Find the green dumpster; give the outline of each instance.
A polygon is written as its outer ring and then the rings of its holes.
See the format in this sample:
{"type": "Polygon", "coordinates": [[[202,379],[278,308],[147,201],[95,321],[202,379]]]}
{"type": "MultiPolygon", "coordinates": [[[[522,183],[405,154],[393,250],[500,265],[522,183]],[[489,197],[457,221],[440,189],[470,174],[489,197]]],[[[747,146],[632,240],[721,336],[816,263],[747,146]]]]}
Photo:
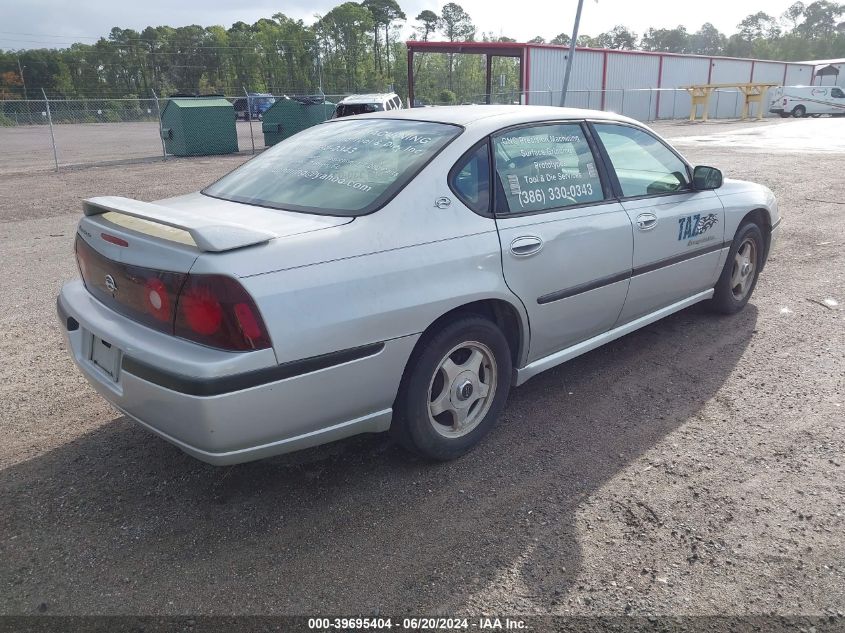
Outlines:
{"type": "Polygon", "coordinates": [[[265,146],[269,147],[288,137],[312,126],[330,119],[334,111],[335,104],[327,101],[306,98],[300,99],[283,97],[278,99],[263,115],[262,126],[265,146]]]}
{"type": "Polygon", "coordinates": [[[238,148],[234,108],[227,99],[216,98],[175,98],[169,99],[161,114],[161,134],[167,153],[178,156],[191,156],[236,153],[238,148]]]}

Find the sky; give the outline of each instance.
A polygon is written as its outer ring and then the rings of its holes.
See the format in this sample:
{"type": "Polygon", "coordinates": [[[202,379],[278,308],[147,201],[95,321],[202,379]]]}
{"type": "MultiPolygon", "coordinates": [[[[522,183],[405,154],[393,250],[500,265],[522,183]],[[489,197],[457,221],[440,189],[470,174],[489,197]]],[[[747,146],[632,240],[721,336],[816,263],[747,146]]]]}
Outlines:
{"type": "MultiPolygon", "coordinates": [[[[250,0],[246,2],[231,0],[79,0],[72,4],[66,0],[0,0],[0,49],[42,48],[65,47],[74,41],[93,43],[97,37],[107,35],[113,26],[140,30],[149,25],[183,26],[191,24],[228,26],[237,21],[250,23],[278,12],[312,23],[316,13],[325,13],[343,0],[250,0]]],[[[795,0],[708,0],[703,2],[674,0],[585,0],[580,33],[594,36],[621,23],[641,35],[650,27],[660,28],[684,25],[692,32],[708,21],[727,34],[735,33],[736,25],[747,15],[763,10],[778,17],[795,0]]],[[[549,39],[561,32],[571,32],[577,0],[524,0],[515,4],[498,0],[459,0],[459,4],[468,12],[479,30],[524,41],[539,35],[549,39]]],[[[397,0],[408,17],[407,35],[415,17],[423,8],[439,12],[444,2],[433,0],[397,0]]]]}

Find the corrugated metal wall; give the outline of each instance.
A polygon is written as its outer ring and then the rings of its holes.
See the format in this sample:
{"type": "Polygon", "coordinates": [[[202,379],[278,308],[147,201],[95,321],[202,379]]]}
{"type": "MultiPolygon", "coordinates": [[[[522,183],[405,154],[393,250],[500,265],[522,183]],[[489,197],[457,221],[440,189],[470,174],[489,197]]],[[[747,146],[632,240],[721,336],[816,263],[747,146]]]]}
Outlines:
{"type": "Polygon", "coordinates": [[[657,88],[658,74],[660,59],[659,55],[608,53],[605,108],[639,120],[650,120],[654,118],[657,104],[655,90],[640,90],[646,88],[657,88]]]}
{"type": "MultiPolygon", "coordinates": [[[[762,62],[758,61],[754,63],[753,81],[757,81],[771,83],[775,83],[778,85],[783,85],[784,71],[785,64],[773,62],[762,62]]],[[[763,101],[764,114],[768,114],[768,109],[772,99],[772,94],[774,89],[769,89],[763,101]]],[[[750,114],[756,116],[755,106],[751,106],[752,110],[750,114]]]]}
{"type": "Polygon", "coordinates": [[[707,83],[710,62],[709,58],[686,56],[663,56],[661,87],[667,90],[661,91],[658,118],[684,118],[689,115],[691,104],[691,97],[686,91],[678,89],[682,86],[707,83]]]}
{"type": "MultiPolygon", "coordinates": [[[[752,62],[747,60],[738,60],[719,58],[712,58],[710,82],[715,84],[720,83],[746,83],[751,81],[752,62]]],[[[709,111],[712,118],[737,118],[741,114],[744,98],[738,90],[732,89],[717,89],[711,97],[709,111]]]]}
{"type": "Polygon", "coordinates": [[[787,64],[786,82],[784,85],[790,86],[803,85],[807,86],[812,84],[813,80],[813,71],[814,67],[805,65],[791,64],[787,64]]]}
{"type": "MultiPolygon", "coordinates": [[[[746,83],[753,80],[782,84],[786,69],[786,85],[811,85],[814,67],[807,65],[769,61],[762,61],[668,54],[664,55],[614,51],[579,50],[574,60],[567,106],[601,109],[603,78],[605,82],[604,108],[642,120],[651,120],[657,118],[685,118],[689,116],[691,100],[687,92],[678,89],[686,85],[712,83],[746,83]],[[605,55],[607,59],[606,79],[604,74],[605,55]],[[649,90],[658,88],[658,78],[661,91],[649,90]]],[[[564,48],[529,46],[528,77],[526,88],[529,92],[528,104],[558,105],[568,51],[564,48]]],[[[742,113],[743,95],[735,90],[721,89],[711,96],[709,112],[712,118],[736,118],[742,113]]],[[[845,84],[845,68],[838,79],[845,84]]],[[[768,96],[764,108],[768,109],[768,96]]]]}
{"type": "MultiPolygon", "coordinates": [[[[568,51],[564,49],[540,48],[532,48],[530,52],[530,66],[528,103],[535,105],[559,105],[568,51]]],[[[566,106],[596,109],[601,107],[600,94],[602,83],[604,53],[591,51],[578,51],[574,59],[566,106]]]]}

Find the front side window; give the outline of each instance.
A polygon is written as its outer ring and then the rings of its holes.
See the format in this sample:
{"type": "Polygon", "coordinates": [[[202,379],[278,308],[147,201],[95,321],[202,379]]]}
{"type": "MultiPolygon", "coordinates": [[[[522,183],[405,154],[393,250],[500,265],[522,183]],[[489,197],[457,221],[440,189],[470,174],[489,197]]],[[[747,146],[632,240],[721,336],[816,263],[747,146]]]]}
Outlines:
{"type": "Polygon", "coordinates": [[[354,216],[371,212],[383,204],[411,180],[421,168],[461,131],[460,127],[448,124],[390,119],[358,119],[352,118],[314,126],[281,142],[254,159],[244,164],[201,192],[216,198],[273,208],[341,216],[354,216]]]}
{"type": "Polygon", "coordinates": [[[503,213],[536,212],[604,200],[604,195],[595,160],[580,125],[574,124],[553,124],[512,129],[493,138],[496,185],[496,212],[503,213]]]}
{"type": "Polygon", "coordinates": [[[490,167],[489,162],[489,148],[488,143],[484,142],[461,158],[451,172],[450,181],[450,186],[463,203],[475,212],[482,213],[489,212],[490,189],[489,184],[490,167]]]}
{"type": "Polygon", "coordinates": [[[637,128],[621,125],[595,124],[595,128],[609,156],[620,184],[624,197],[655,195],[685,190],[689,188],[689,176],[685,163],[667,147],[655,137],[637,128]]]}

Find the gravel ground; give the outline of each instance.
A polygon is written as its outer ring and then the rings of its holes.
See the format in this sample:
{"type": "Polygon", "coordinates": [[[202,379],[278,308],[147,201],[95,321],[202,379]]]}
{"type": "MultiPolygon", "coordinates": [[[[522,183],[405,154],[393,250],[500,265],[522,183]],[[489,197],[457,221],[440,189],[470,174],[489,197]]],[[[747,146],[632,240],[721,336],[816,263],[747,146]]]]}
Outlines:
{"type": "Polygon", "coordinates": [[[361,437],[305,452],[234,467],[216,468],[197,462],[118,415],[86,385],[65,352],[53,311],[59,284],[76,274],[70,246],[82,198],[100,193],[151,199],[191,191],[228,171],[244,157],[193,159],[0,178],[0,399],[0,614],[351,614],[516,613],[529,614],[843,614],[845,610],[845,311],[845,223],[842,218],[845,121],[823,120],[763,122],[744,142],[723,138],[756,124],[660,125],[693,162],[721,166],[727,175],[763,182],[777,193],[785,219],[782,237],[745,312],[725,319],[688,309],[533,379],[515,391],[499,425],[476,451],[453,463],[433,465],[410,457],[381,436],[361,437]],[[754,139],[808,123],[803,129],[843,145],[840,155],[790,145],[760,152],[754,139]],[[828,297],[840,302],[833,308],[818,303],[828,297]]]}
{"type": "MultiPolygon", "coordinates": [[[[160,158],[162,150],[158,124],[153,122],[58,124],[53,127],[58,159],[60,167],[160,158]]],[[[53,170],[55,163],[49,126],[45,125],[0,127],[0,174],[14,175],[53,170]]],[[[239,150],[243,153],[251,152],[253,140],[257,149],[264,149],[261,121],[252,121],[252,138],[250,134],[250,122],[238,120],[236,124],[239,150]]]]}

